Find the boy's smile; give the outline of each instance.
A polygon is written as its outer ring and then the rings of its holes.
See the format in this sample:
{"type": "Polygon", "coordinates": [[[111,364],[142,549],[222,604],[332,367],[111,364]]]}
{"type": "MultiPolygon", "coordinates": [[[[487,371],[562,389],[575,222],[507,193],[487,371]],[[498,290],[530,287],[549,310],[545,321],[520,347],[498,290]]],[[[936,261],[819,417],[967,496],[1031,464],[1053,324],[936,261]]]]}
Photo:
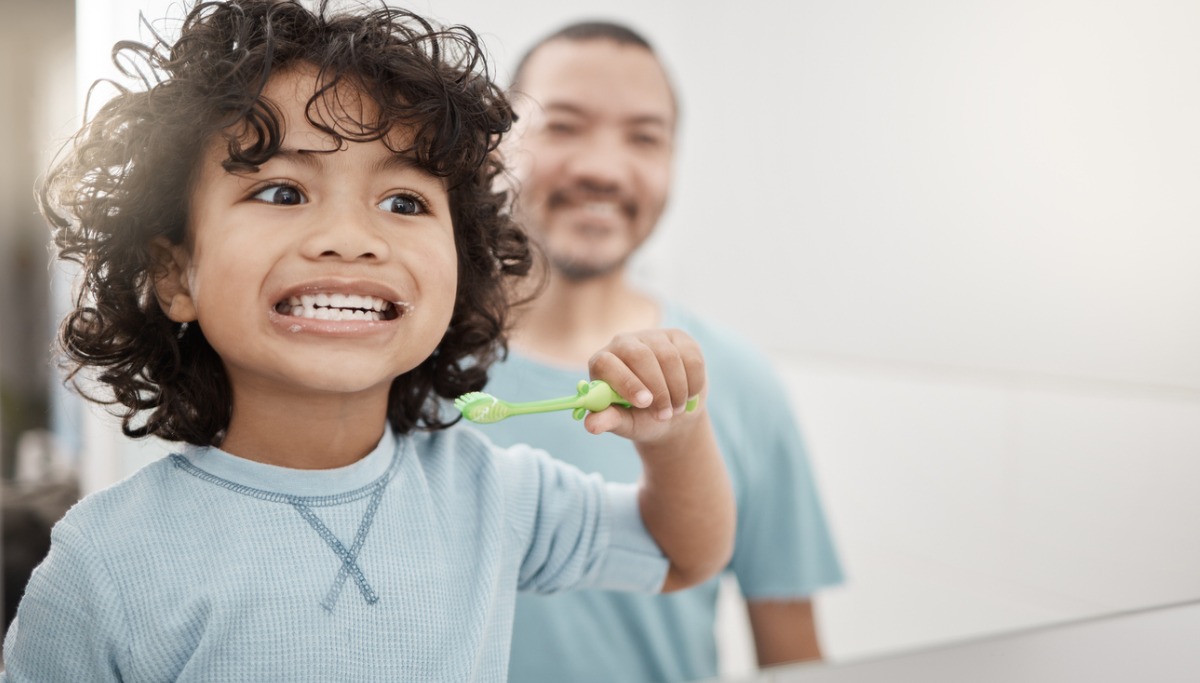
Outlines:
{"type": "Polygon", "coordinates": [[[330,293],[320,291],[314,294],[307,293],[289,297],[275,306],[275,312],[280,315],[313,319],[347,321],[355,320],[368,321],[392,320],[400,316],[408,308],[405,302],[393,302],[369,295],[330,293]]]}
{"type": "Polygon", "coordinates": [[[369,333],[384,323],[401,319],[412,309],[412,304],[404,300],[390,287],[384,283],[358,282],[334,279],[307,283],[290,288],[281,295],[269,314],[269,319],[275,324],[285,326],[290,333],[304,332],[333,335],[369,333]]]}
{"type": "MultiPolygon", "coordinates": [[[[272,76],[263,94],[281,112],[285,127],[282,150],[253,173],[230,173],[220,165],[228,153],[223,138],[213,142],[202,160],[191,195],[187,244],[171,248],[178,276],[159,281],[159,297],[173,321],[196,321],[226,368],[235,393],[231,432],[248,409],[258,413],[320,404],[339,413],[353,406],[382,416],[392,380],[423,362],[442,339],[454,309],[457,277],[457,258],[448,196],[442,180],[388,149],[382,141],[344,143],[341,148],[305,119],[305,104],[317,86],[315,69],[296,67],[272,76]]],[[[325,121],[371,121],[374,107],[346,83],[337,90],[338,112],[318,107],[311,114],[325,121]]],[[[393,147],[403,149],[408,141],[393,131],[393,147]]]]}

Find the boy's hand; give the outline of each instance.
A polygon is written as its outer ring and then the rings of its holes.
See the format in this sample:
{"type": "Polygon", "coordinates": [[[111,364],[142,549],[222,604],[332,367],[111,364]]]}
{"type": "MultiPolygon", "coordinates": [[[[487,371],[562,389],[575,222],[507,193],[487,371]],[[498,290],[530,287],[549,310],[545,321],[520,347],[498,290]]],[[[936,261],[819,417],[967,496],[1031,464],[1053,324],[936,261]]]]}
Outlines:
{"type": "Polygon", "coordinates": [[[639,443],[649,444],[668,438],[680,430],[689,428],[702,411],[703,403],[694,413],[686,413],[684,408],[689,398],[701,395],[706,387],[705,365],[699,345],[686,333],[673,329],[654,329],[618,335],[589,360],[589,373],[592,379],[603,379],[636,408],[630,409],[614,406],[586,417],[585,426],[592,434],[611,432],[639,443]]]}

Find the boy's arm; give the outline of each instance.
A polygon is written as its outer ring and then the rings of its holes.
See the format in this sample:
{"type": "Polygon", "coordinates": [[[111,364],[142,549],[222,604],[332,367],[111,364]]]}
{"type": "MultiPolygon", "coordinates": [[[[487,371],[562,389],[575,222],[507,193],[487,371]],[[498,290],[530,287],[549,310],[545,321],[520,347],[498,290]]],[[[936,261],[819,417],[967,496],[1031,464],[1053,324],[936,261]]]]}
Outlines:
{"type": "Polygon", "coordinates": [[[62,520],[53,528],[51,550],[41,565],[33,572],[4,644],[4,662],[6,669],[0,683],[15,683],[27,681],[119,681],[121,665],[130,648],[128,627],[116,584],[102,565],[88,538],[68,522],[62,520]]]}
{"type": "Polygon", "coordinates": [[[696,342],[678,330],[653,330],[620,336],[593,357],[588,366],[593,378],[605,379],[637,409],[613,407],[588,416],[585,424],[592,433],[612,432],[633,440],[644,466],[639,501],[643,523],[671,563],[662,590],[668,592],[698,584],[725,568],[732,553],[736,512],[731,486],[703,400],[706,379],[702,355],[696,342]],[[700,406],[691,413],[682,410],[689,397],[701,395],[700,406]]]}
{"type": "Polygon", "coordinates": [[[662,590],[668,592],[689,587],[707,580],[726,566],[732,553],[735,521],[735,507],[726,471],[705,409],[700,408],[702,420],[678,439],[666,443],[636,444],[643,463],[643,478],[639,498],[640,509],[645,526],[671,561],[662,590]]]}

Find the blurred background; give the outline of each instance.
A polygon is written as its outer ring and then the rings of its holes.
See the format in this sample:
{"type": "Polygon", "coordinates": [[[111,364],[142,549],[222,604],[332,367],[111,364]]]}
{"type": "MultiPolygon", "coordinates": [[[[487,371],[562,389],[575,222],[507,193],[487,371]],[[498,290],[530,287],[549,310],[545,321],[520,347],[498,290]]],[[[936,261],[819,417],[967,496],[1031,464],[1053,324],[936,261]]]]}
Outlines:
{"type": "Polygon", "coordinates": [[[75,122],[75,13],[73,0],[40,0],[36,2],[5,2],[0,23],[0,191],[0,474],[2,478],[4,593],[5,624],[10,620],[25,577],[48,548],[47,530],[77,494],[68,454],[53,445],[51,404],[61,392],[57,388],[48,352],[55,323],[51,294],[52,272],[47,230],[38,214],[34,197],[35,180],[75,122]]]}
{"type": "MultiPolygon", "coordinates": [[[[418,0],[407,7],[480,32],[503,82],[528,44],[565,22],[586,17],[624,20],[655,42],[680,91],[683,115],[672,207],[637,270],[646,285],[737,329],[769,352],[790,387],[848,576],[846,585],[817,597],[819,620],[829,659],[850,660],[1200,596],[1200,494],[1200,40],[1200,4],[1170,0],[1012,0],[1008,2],[748,0],[735,4],[673,0],[550,1],[418,0]]],[[[139,36],[138,14],[180,17],[180,4],[163,0],[90,0],[6,4],[0,82],[4,87],[0,323],[5,478],[17,477],[17,443],[28,433],[24,485],[6,485],[5,503],[38,488],[31,482],[75,479],[85,493],[113,482],[165,451],[163,444],[126,442],[102,416],[61,398],[46,354],[55,311],[65,297],[61,274],[51,290],[45,236],[32,202],[33,178],[75,119],[86,83],[113,74],[107,55],[114,40],[139,36]]],[[[730,585],[722,624],[723,670],[734,675],[751,666],[735,587],[730,585]]]]}

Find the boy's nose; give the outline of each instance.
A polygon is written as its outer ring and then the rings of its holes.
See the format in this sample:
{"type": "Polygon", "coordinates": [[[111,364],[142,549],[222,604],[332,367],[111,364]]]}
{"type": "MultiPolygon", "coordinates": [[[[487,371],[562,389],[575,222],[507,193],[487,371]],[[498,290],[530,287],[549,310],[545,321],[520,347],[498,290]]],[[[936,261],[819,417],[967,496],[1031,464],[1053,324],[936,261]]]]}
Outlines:
{"type": "Polygon", "coordinates": [[[330,259],[350,261],[366,260],[373,261],[386,259],[390,254],[389,245],[373,222],[368,211],[323,211],[317,216],[302,246],[303,256],[312,259],[330,259]]]}

